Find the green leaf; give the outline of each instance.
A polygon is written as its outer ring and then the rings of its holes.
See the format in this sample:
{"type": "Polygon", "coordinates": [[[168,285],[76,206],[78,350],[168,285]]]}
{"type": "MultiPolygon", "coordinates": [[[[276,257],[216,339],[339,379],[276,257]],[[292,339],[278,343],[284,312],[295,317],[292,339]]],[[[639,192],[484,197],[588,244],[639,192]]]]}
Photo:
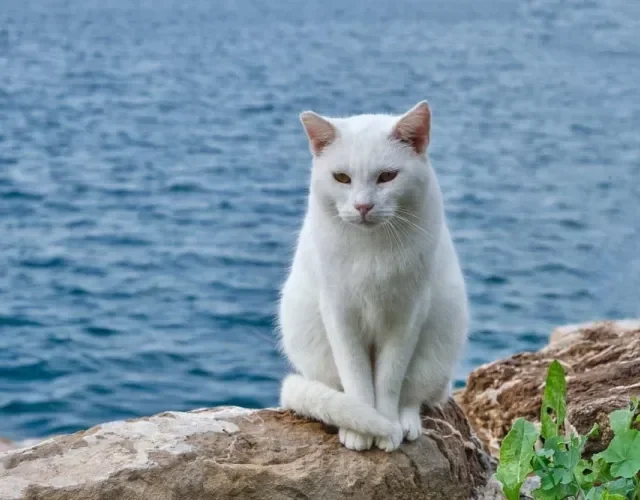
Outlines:
{"type": "Polygon", "coordinates": [[[600,427],[598,423],[595,423],[591,429],[586,436],[588,438],[596,438],[600,436],[600,427]]]}
{"type": "Polygon", "coordinates": [[[568,447],[567,451],[557,452],[554,459],[554,465],[571,471],[576,467],[580,459],[581,455],[581,449],[573,445],[568,447]]]}
{"type": "Polygon", "coordinates": [[[561,364],[557,361],[553,361],[549,366],[544,391],[541,412],[541,433],[544,438],[547,439],[558,435],[558,430],[564,421],[566,413],[566,386],[565,373],[561,364]]]}
{"type": "Polygon", "coordinates": [[[500,449],[500,460],[496,475],[497,480],[502,484],[504,493],[508,500],[518,500],[520,489],[526,477],[533,469],[531,461],[535,455],[534,446],[539,434],[534,425],[522,418],[518,418],[514,423],[511,429],[502,442],[500,449]]]}
{"type": "Polygon", "coordinates": [[[571,498],[575,498],[579,491],[578,487],[575,483],[571,484],[559,483],[550,488],[542,488],[542,487],[532,491],[533,497],[537,499],[552,500],[571,498]]]}
{"type": "Polygon", "coordinates": [[[608,463],[602,458],[598,455],[592,456],[592,464],[591,468],[592,472],[587,477],[591,482],[596,483],[603,483],[611,481],[614,479],[610,472],[610,464],[608,463]]]}
{"type": "Polygon", "coordinates": [[[624,462],[616,463],[611,465],[611,474],[617,477],[630,478],[635,476],[640,470],[640,465],[636,462],[625,460],[624,462]]]}
{"type": "Polygon", "coordinates": [[[560,496],[557,496],[561,493],[555,490],[551,491],[545,490],[539,488],[532,491],[533,498],[536,500],[556,500],[560,496]]]}
{"type": "Polygon", "coordinates": [[[607,492],[611,494],[615,494],[622,495],[624,498],[635,489],[635,486],[633,480],[628,478],[620,478],[605,485],[607,492]]]}
{"type": "Polygon", "coordinates": [[[604,491],[601,497],[602,500],[627,500],[627,497],[623,495],[617,494],[607,493],[609,492],[604,491]]]}
{"type": "Polygon", "coordinates": [[[609,419],[611,428],[616,435],[623,433],[631,427],[631,423],[633,418],[633,411],[628,409],[620,409],[614,411],[609,415],[609,419]]]}
{"type": "Polygon", "coordinates": [[[601,486],[600,486],[590,489],[585,497],[585,500],[602,500],[602,496],[605,491],[603,487],[601,486]]]}
{"type": "Polygon", "coordinates": [[[580,460],[574,471],[576,479],[581,488],[588,489],[592,487],[594,482],[594,465],[590,461],[586,460],[580,460]]]}
{"type": "Polygon", "coordinates": [[[544,445],[544,449],[552,451],[554,455],[563,452],[567,451],[566,439],[562,436],[555,436],[545,440],[544,445]]]}
{"type": "Polygon", "coordinates": [[[602,459],[611,464],[610,472],[614,477],[633,478],[640,470],[640,432],[628,428],[624,433],[616,434],[609,445],[607,449],[599,454],[602,459]]]}
{"type": "Polygon", "coordinates": [[[543,471],[542,475],[540,475],[541,480],[540,485],[540,489],[547,491],[555,488],[558,483],[558,479],[554,477],[554,472],[556,472],[552,469],[548,471],[543,471]]]}
{"type": "Polygon", "coordinates": [[[543,449],[536,450],[535,454],[539,457],[548,459],[552,458],[554,454],[554,450],[553,449],[541,448],[543,449]]]}

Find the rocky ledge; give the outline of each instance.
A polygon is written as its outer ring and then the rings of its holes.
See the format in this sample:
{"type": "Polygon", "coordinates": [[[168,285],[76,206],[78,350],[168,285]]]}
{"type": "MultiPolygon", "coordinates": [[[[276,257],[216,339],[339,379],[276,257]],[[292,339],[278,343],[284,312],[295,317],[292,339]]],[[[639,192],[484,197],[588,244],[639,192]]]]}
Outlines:
{"type": "Polygon", "coordinates": [[[326,428],[321,424],[300,419],[289,413],[272,410],[250,410],[233,407],[206,409],[189,412],[168,412],[151,417],[104,424],[76,434],[55,437],[33,446],[0,454],[0,500],[205,500],[230,498],[251,500],[320,499],[405,500],[497,498],[493,485],[485,487],[495,464],[472,433],[461,409],[452,400],[441,409],[425,410],[423,417],[424,433],[416,442],[405,444],[396,452],[389,454],[381,451],[353,452],[339,445],[335,430],[326,428]]]}
{"type": "Polygon", "coordinates": [[[590,441],[588,453],[603,449],[611,438],[607,417],[610,411],[627,405],[631,396],[640,396],[640,320],[586,324],[559,328],[552,333],[549,345],[538,352],[521,354],[477,368],[469,377],[467,386],[455,396],[468,417],[452,398],[443,408],[423,410],[423,434],[415,443],[406,443],[390,455],[378,450],[356,452],[345,449],[338,442],[336,430],[275,410],[250,410],[239,408],[219,408],[182,412],[168,412],[151,417],[104,424],[76,434],[52,438],[37,444],[2,452],[13,445],[0,441],[0,500],[196,500],[229,499],[254,500],[396,500],[465,499],[494,500],[502,498],[498,484],[491,477],[496,462],[486,450],[496,454],[514,419],[521,416],[536,422],[540,411],[541,395],[548,365],[557,358],[567,371],[568,394],[567,417],[571,425],[584,434],[597,421],[603,430],[600,441],[590,441]]]}
{"type": "Polygon", "coordinates": [[[627,406],[632,396],[640,397],[640,320],[613,321],[564,326],[553,331],[548,346],[535,353],[523,353],[479,367],[469,376],[466,387],[455,395],[456,400],[460,403],[472,426],[494,456],[498,455],[500,443],[518,416],[539,423],[542,393],[549,364],[556,359],[565,367],[567,381],[567,419],[569,424],[585,435],[596,421],[601,427],[601,438],[589,440],[585,451],[589,454],[605,449],[612,437],[608,419],[609,412],[627,406]]]}

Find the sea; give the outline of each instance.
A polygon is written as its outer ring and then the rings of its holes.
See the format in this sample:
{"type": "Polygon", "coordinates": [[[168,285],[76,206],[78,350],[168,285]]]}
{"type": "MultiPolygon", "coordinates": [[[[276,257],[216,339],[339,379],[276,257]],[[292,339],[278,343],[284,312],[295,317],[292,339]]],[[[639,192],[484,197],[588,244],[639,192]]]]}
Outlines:
{"type": "Polygon", "coordinates": [[[311,158],[298,114],[308,109],[331,116],[378,112],[401,113],[426,98],[433,111],[431,158],[444,192],[447,215],[467,281],[472,313],[469,343],[457,370],[457,387],[476,366],[522,351],[540,349],[555,325],[640,315],[640,2],[625,0],[378,0],[270,0],[0,0],[0,435],[13,439],[35,438],[79,430],[104,421],[216,405],[277,406],[280,381],[289,368],[279,351],[274,319],[279,290],[287,271],[306,204],[311,158]]]}

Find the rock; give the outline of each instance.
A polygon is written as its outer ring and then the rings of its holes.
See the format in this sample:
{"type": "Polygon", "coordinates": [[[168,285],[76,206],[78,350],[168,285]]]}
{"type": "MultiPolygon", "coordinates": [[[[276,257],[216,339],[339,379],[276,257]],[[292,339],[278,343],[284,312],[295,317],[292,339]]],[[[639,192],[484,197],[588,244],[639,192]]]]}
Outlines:
{"type": "Polygon", "coordinates": [[[465,388],[453,396],[463,408],[472,426],[494,456],[498,456],[500,443],[517,417],[523,417],[538,423],[541,404],[541,397],[549,364],[555,359],[559,360],[565,369],[567,377],[567,416],[569,423],[582,433],[587,433],[596,421],[602,430],[600,439],[589,441],[585,451],[588,456],[605,448],[613,437],[607,421],[610,411],[627,406],[631,396],[640,396],[640,319],[615,322],[599,322],[558,328],[551,335],[549,345],[538,352],[518,354],[509,358],[482,366],[472,372],[465,388]]]}
{"type": "Polygon", "coordinates": [[[9,440],[5,438],[0,438],[0,453],[17,448],[16,444],[9,440]]]}
{"type": "MultiPolygon", "coordinates": [[[[485,488],[481,492],[477,500],[505,500],[505,496],[502,492],[502,487],[498,480],[494,477],[492,477],[485,488]]],[[[530,476],[525,479],[523,484],[521,487],[519,500],[533,500],[534,498],[532,491],[540,487],[540,478],[536,476],[530,476]]]]}
{"type": "Polygon", "coordinates": [[[489,498],[486,488],[495,463],[472,433],[461,409],[451,400],[442,408],[425,411],[423,417],[424,433],[416,442],[403,444],[399,450],[390,454],[377,450],[356,453],[339,445],[336,432],[318,423],[301,419],[288,412],[272,410],[248,410],[236,407],[165,413],[146,418],[108,423],[75,434],[55,437],[32,447],[0,454],[0,500],[204,500],[233,498],[251,500],[319,499],[406,500],[489,498]]]}
{"type": "Polygon", "coordinates": [[[0,453],[21,448],[32,446],[40,442],[42,439],[27,439],[22,441],[16,442],[10,440],[5,438],[0,437],[0,453]]]}

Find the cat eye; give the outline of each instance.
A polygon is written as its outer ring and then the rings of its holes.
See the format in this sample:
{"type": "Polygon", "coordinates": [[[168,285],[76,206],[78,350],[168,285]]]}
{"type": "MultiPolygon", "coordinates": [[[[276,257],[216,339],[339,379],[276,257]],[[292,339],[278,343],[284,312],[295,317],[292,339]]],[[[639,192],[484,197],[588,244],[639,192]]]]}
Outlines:
{"type": "Polygon", "coordinates": [[[351,183],[351,179],[347,174],[341,173],[334,173],[333,176],[336,181],[340,183],[346,184],[350,184],[351,183]]]}
{"type": "Polygon", "coordinates": [[[396,171],[383,171],[379,176],[377,180],[378,183],[384,183],[389,182],[396,178],[398,172],[396,171]]]}

